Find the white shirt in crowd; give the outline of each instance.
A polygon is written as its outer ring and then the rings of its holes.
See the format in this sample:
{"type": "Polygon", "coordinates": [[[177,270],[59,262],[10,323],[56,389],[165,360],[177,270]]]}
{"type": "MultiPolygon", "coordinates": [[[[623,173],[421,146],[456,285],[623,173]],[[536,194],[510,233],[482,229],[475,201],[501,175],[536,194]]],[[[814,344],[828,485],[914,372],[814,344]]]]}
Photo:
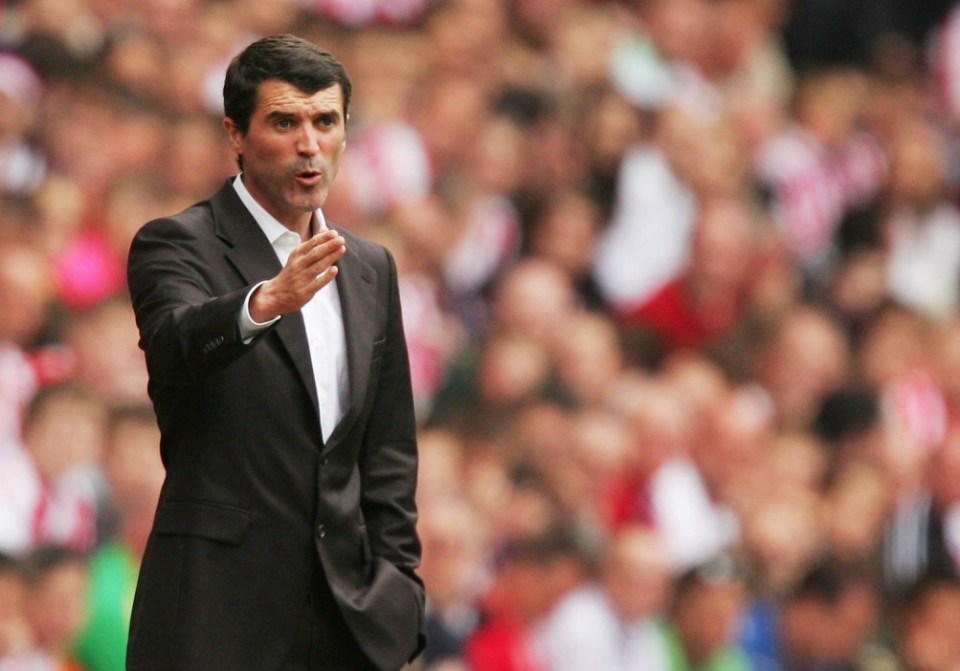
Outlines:
{"type": "Polygon", "coordinates": [[[594,268],[594,275],[606,299],[616,306],[625,307],[644,301],[676,276],[686,264],[689,254],[689,246],[696,215],[696,203],[692,191],[675,175],[664,153],[652,145],[638,145],[629,151],[622,163],[618,180],[618,199],[610,224],[599,241],[594,268]]]}
{"type": "Polygon", "coordinates": [[[538,651],[550,671],[585,671],[599,669],[606,671],[667,671],[669,667],[668,654],[664,640],[654,617],[644,618],[631,622],[621,622],[602,589],[596,585],[589,585],[571,592],[557,606],[537,632],[536,639],[538,651]]]}

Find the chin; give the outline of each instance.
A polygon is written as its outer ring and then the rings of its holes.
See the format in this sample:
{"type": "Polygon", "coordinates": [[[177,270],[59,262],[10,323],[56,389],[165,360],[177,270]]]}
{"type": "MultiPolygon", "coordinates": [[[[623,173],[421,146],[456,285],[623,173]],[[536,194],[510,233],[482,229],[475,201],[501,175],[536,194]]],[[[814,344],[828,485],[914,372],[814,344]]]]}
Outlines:
{"type": "Polygon", "coordinates": [[[314,193],[304,194],[302,192],[289,199],[288,202],[292,208],[304,211],[314,211],[322,206],[326,199],[327,192],[325,189],[314,193]]]}

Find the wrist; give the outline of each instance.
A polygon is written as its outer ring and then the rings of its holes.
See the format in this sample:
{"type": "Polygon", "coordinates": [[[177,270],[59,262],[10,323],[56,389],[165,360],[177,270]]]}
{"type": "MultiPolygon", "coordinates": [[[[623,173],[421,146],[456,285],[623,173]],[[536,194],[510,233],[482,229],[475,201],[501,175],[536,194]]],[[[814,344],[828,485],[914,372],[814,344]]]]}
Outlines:
{"type": "Polygon", "coordinates": [[[270,282],[266,282],[255,289],[251,297],[248,305],[249,315],[253,321],[261,324],[266,323],[280,316],[280,311],[276,308],[275,304],[270,298],[270,282]]]}

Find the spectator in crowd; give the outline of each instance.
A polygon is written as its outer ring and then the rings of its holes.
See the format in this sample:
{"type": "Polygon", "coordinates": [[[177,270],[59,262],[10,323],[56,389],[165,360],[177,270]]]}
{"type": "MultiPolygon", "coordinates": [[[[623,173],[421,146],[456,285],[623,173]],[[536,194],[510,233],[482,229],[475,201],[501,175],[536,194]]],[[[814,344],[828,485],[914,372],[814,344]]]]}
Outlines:
{"type": "Polygon", "coordinates": [[[109,494],[109,510],[101,512],[101,529],[111,522],[113,529],[104,529],[104,536],[112,540],[100,545],[89,559],[88,616],[73,645],[75,655],[86,671],[123,671],[126,667],[127,634],[130,620],[130,609],[133,599],[140,565],[151,527],[164,474],[159,452],[160,438],[153,409],[147,406],[124,406],[110,412],[104,462],[104,471],[109,494]]]}
{"type": "Polygon", "coordinates": [[[682,348],[698,349],[716,343],[744,319],[755,264],[757,232],[748,204],[732,199],[715,199],[701,204],[692,235],[690,258],[683,271],[646,300],[622,309],[623,320],[628,327],[652,330],[659,345],[668,351],[682,348]]]}
{"type": "Polygon", "coordinates": [[[31,632],[25,616],[26,586],[20,563],[8,554],[0,554],[0,660],[19,655],[27,649],[31,642],[31,632]]]}
{"type": "Polygon", "coordinates": [[[483,588],[486,576],[484,551],[487,533],[477,512],[461,492],[425,504],[421,509],[429,511],[419,529],[423,544],[423,560],[420,569],[429,593],[426,621],[427,643],[423,657],[424,665],[429,668],[446,660],[462,660],[466,641],[480,622],[477,601],[483,588]]]}
{"type": "Polygon", "coordinates": [[[576,548],[562,530],[547,529],[537,534],[514,540],[504,548],[499,569],[490,588],[483,598],[484,620],[467,640],[465,656],[470,668],[476,671],[544,671],[557,667],[542,660],[536,637],[536,631],[542,619],[548,615],[559,600],[576,585],[580,574],[580,560],[576,548]]]}
{"type": "Polygon", "coordinates": [[[890,297],[933,319],[944,319],[955,309],[960,291],[960,210],[948,199],[946,191],[947,161],[944,155],[945,140],[933,124],[916,120],[901,125],[891,142],[889,187],[887,195],[889,211],[885,219],[884,236],[887,242],[887,274],[890,297]]]}
{"type": "Polygon", "coordinates": [[[0,116],[3,120],[0,124],[0,183],[5,193],[26,194],[33,193],[41,186],[46,175],[46,161],[43,152],[28,140],[39,109],[42,86],[42,82],[29,61],[11,53],[0,53],[0,116]]]}
{"type": "Polygon", "coordinates": [[[676,580],[672,602],[664,628],[671,671],[685,671],[697,669],[708,671],[749,671],[753,668],[748,657],[735,640],[742,614],[747,604],[747,582],[730,555],[721,555],[700,566],[685,573],[676,580]]]}
{"type": "Polygon", "coordinates": [[[4,373],[0,378],[0,447],[4,452],[11,451],[22,444],[22,416],[40,383],[41,372],[38,360],[30,356],[46,322],[48,306],[53,294],[53,276],[52,269],[42,254],[24,241],[12,241],[0,246],[0,369],[4,373]]]}
{"type": "Polygon", "coordinates": [[[797,305],[784,314],[775,326],[773,334],[756,361],[755,378],[761,389],[770,397],[778,425],[789,428],[802,428],[811,425],[824,398],[839,387],[848,374],[851,366],[849,344],[844,333],[826,312],[812,307],[797,305]]]}
{"type": "Polygon", "coordinates": [[[898,613],[898,629],[901,635],[901,650],[907,668],[925,671],[946,671],[956,668],[960,661],[960,643],[954,633],[960,625],[960,588],[955,581],[943,579],[930,579],[921,582],[904,601],[898,613]]]}
{"type": "Polygon", "coordinates": [[[27,557],[24,564],[26,591],[24,610],[31,629],[32,645],[26,652],[0,659],[0,669],[14,671],[18,669],[35,669],[39,671],[85,671],[71,654],[70,644],[82,627],[86,617],[86,594],[88,575],[87,566],[82,556],[60,546],[51,545],[36,548],[27,557]]]}
{"type": "Polygon", "coordinates": [[[67,325],[65,340],[69,345],[74,361],[73,379],[106,402],[114,404],[134,404],[147,402],[146,388],[147,372],[144,355],[137,346],[138,338],[129,299],[123,295],[116,295],[86,310],[73,313],[71,321],[67,325]]]}
{"type": "Polygon", "coordinates": [[[757,159],[757,177],[773,196],[773,213],[786,243],[798,262],[806,269],[828,262],[837,228],[845,214],[875,196],[883,183],[886,165],[883,151],[876,138],[857,127],[867,104],[868,81],[856,70],[831,69],[809,74],[797,85],[795,121],[760,147],[757,159]]]}
{"type": "Polygon", "coordinates": [[[28,459],[14,469],[14,462],[7,462],[11,471],[19,471],[19,481],[4,492],[3,525],[7,532],[3,541],[8,551],[20,553],[41,545],[52,544],[64,545],[78,552],[91,549],[96,541],[97,510],[103,497],[103,486],[100,468],[104,437],[105,411],[101,400],[77,386],[63,385],[45,388],[34,397],[28,410],[24,432],[24,442],[28,459]]]}
{"type": "Polygon", "coordinates": [[[841,570],[827,565],[818,565],[811,569],[785,599],[779,619],[779,636],[780,646],[777,668],[796,670],[868,668],[863,666],[872,652],[879,605],[877,595],[866,576],[841,570]]]}
{"type": "Polygon", "coordinates": [[[642,668],[654,671],[670,668],[666,641],[657,625],[657,619],[665,610],[670,590],[670,576],[667,557],[659,540],[654,533],[635,527],[625,527],[612,539],[597,580],[589,582],[566,596],[536,634],[547,668],[553,671],[576,671],[588,668],[601,668],[617,671],[642,668]]]}

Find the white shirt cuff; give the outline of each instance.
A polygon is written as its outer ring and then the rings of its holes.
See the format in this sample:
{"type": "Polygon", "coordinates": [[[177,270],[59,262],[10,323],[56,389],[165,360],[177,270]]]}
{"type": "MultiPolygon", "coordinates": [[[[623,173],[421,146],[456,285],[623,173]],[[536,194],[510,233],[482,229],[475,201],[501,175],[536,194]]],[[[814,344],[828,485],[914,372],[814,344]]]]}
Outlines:
{"type": "Polygon", "coordinates": [[[253,294],[259,287],[265,283],[265,281],[257,284],[249,291],[245,299],[238,318],[238,323],[240,335],[244,344],[249,344],[255,336],[268,328],[280,319],[280,315],[266,322],[262,323],[254,321],[249,312],[249,303],[253,294]]]}

